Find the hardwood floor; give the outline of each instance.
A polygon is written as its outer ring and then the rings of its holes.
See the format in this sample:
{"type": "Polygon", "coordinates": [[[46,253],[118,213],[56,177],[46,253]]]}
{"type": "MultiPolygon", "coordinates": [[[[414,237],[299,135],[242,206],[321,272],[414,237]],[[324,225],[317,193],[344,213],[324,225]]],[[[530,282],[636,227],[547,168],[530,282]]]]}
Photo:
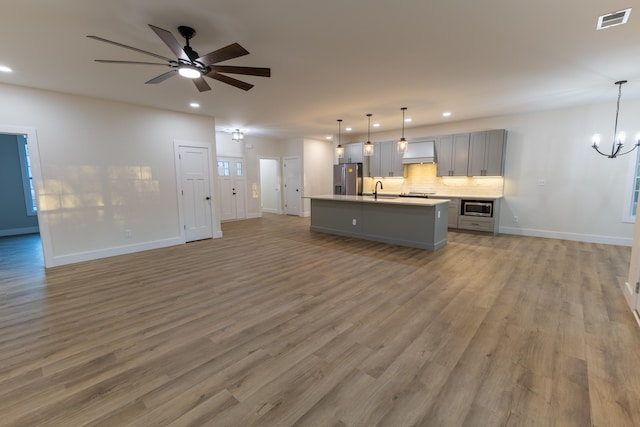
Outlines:
{"type": "Polygon", "coordinates": [[[449,244],[442,250],[431,252],[309,232],[309,218],[268,215],[263,218],[223,224],[224,238],[56,268],[43,272],[37,238],[0,238],[0,426],[199,426],[640,426],[640,332],[616,284],[627,274],[630,248],[503,235],[489,236],[449,232],[449,244]]]}

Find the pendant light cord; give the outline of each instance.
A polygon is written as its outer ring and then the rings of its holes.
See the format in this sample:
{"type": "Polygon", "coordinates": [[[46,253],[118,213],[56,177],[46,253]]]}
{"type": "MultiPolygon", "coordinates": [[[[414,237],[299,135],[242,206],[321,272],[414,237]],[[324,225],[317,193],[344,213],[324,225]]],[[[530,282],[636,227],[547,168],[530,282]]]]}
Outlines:
{"type": "MultiPolygon", "coordinates": [[[[615,142],[616,140],[618,121],[619,109],[620,105],[621,93],[621,88],[624,81],[619,81],[621,82],[617,82],[619,88],[619,92],[617,100],[616,113],[615,119],[614,130],[613,141],[615,142]]],[[[615,143],[614,145],[615,148],[615,143]]]]}

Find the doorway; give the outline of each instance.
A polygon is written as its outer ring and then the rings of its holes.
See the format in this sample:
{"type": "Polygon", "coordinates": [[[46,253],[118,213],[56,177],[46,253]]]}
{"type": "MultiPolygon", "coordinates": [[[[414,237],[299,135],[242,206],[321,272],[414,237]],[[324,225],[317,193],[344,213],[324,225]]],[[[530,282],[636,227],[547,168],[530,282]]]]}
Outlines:
{"type": "Polygon", "coordinates": [[[260,182],[260,189],[261,211],[270,213],[281,214],[280,170],[280,163],[279,159],[269,158],[259,158],[260,182]]]}
{"type": "MultiPolygon", "coordinates": [[[[18,138],[26,138],[26,150],[29,154],[29,158],[31,177],[31,182],[33,186],[33,195],[35,196],[43,187],[43,181],[39,155],[39,150],[36,132],[35,128],[28,126],[17,126],[0,124],[0,134],[14,136],[18,138]]],[[[37,207],[36,209],[37,225],[33,230],[40,233],[40,244],[45,268],[54,266],[52,256],[53,252],[51,238],[47,220],[38,200],[36,200],[37,207]]],[[[27,191],[21,183],[17,183],[20,192],[27,191]]],[[[26,207],[22,203],[21,208],[26,207]]]]}

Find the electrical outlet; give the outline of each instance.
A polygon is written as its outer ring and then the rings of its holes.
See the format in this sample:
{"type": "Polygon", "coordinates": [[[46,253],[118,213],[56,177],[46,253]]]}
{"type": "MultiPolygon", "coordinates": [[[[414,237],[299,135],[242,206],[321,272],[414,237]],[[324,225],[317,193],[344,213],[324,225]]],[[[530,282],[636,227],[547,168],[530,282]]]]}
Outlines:
{"type": "Polygon", "coordinates": [[[513,222],[516,223],[520,222],[519,221],[519,217],[518,216],[514,216],[513,218],[513,222]]]}
{"type": "Polygon", "coordinates": [[[132,236],[132,231],[129,229],[125,229],[125,237],[127,238],[131,238],[132,236]]]}
{"type": "Polygon", "coordinates": [[[352,220],[352,225],[355,226],[356,226],[357,222],[355,218],[353,219],[352,220]]]}
{"type": "Polygon", "coordinates": [[[546,184],[546,180],[544,179],[538,179],[538,186],[545,186],[546,184]]]}
{"type": "Polygon", "coordinates": [[[439,220],[441,216],[441,212],[439,211],[437,211],[437,217],[439,220]]]}

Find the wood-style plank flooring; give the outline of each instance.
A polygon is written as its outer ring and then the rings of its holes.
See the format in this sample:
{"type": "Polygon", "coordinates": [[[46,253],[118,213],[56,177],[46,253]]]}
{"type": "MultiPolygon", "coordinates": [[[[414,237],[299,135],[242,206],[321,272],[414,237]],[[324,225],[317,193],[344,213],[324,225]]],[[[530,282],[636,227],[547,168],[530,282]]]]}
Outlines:
{"type": "Polygon", "coordinates": [[[0,425],[7,426],[489,426],[640,426],[640,331],[617,286],[628,271],[630,248],[506,235],[492,236],[450,232],[446,248],[432,252],[309,232],[309,218],[268,215],[262,218],[222,224],[225,238],[43,270],[38,237],[0,238],[0,425]]]}

